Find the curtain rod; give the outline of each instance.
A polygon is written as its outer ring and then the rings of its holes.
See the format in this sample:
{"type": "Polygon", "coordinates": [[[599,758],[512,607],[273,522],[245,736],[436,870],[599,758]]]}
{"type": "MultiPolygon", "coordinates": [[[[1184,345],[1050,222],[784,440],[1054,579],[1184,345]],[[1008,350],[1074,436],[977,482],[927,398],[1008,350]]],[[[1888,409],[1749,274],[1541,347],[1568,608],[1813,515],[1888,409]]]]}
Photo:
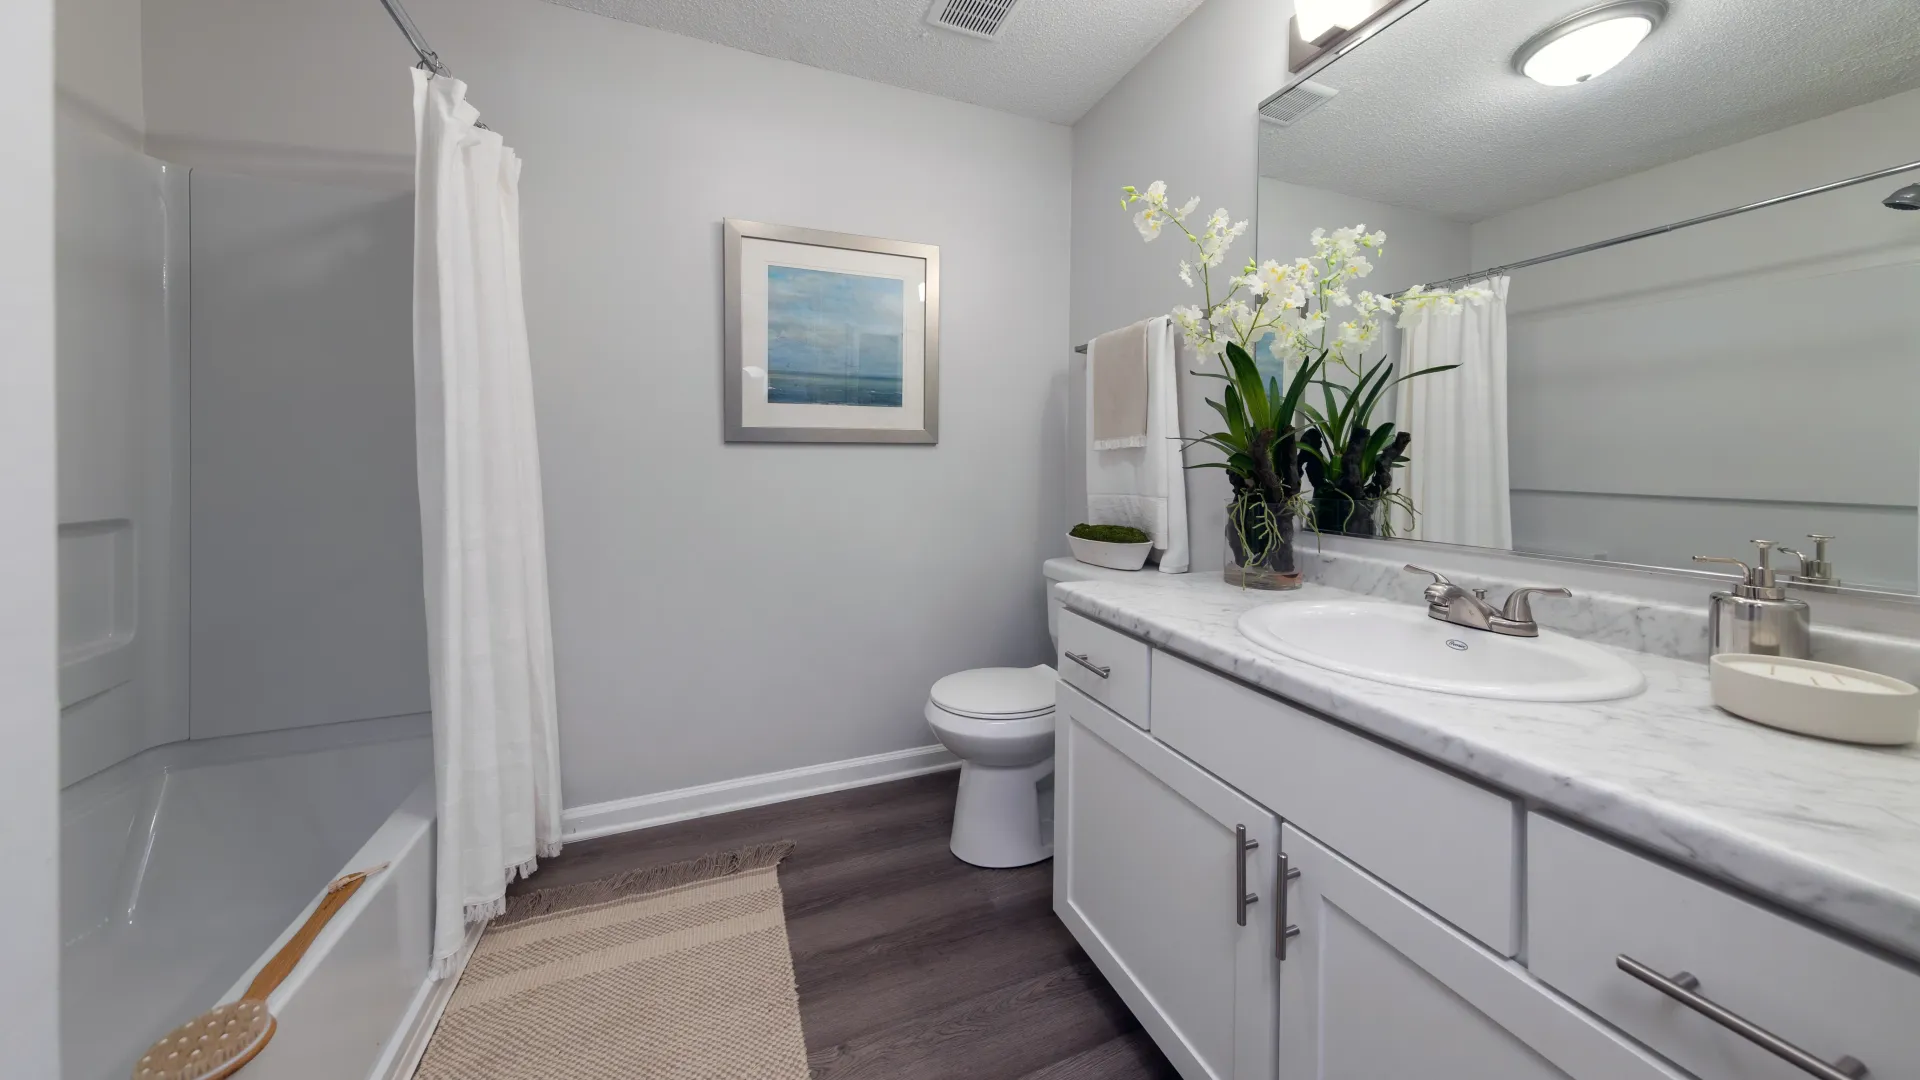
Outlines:
{"type": "Polygon", "coordinates": [[[399,0],[380,0],[383,6],[396,25],[406,37],[409,44],[416,53],[422,66],[438,76],[451,77],[451,71],[428,44],[399,0]]]}
{"type": "MultiPolygon", "coordinates": [[[[1532,258],[1448,278],[1432,283],[1428,288],[1447,288],[1534,266],[1655,236],[1757,210],[1919,169],[1920,161],[1913,161],[1826,184],[1704,215],[1532,258]]],[[[1394,298],[1404,295],[1404,291],[1388,295],[1394,298]]]]}
{"type": "MultiPolygon", "coordinates": [[[[451,78],[452,71],[429,45],[399,0],[381,0],[382,5],[418,56],[420,66],[437,76],[451,78]]],[[[482,130],[492,130],[486,123],[476,120],[474,126],[482,130]]]]}

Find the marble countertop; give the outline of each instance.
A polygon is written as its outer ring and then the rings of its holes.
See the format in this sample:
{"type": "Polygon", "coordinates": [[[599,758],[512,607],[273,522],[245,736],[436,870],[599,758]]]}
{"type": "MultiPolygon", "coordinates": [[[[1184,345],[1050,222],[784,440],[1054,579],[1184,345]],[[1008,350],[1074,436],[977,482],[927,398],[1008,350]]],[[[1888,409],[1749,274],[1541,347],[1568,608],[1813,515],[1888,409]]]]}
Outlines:
{"type": "Polygon", "coordinates": [[[1829,743],[1752,724],[1713,707],[1705,665],[1613,648],[1646,675],[1647,689],[1634,698],[1598,703],[1556,704],[1476,699],[1408,689],[1332,672],[1262,651],[1236,632],[1238,615],[1255,606],[1359,595],[1312,584],[1288,593],[1243,591],[1210,574],[1165,575],[1149,572],[1058,584],[1065,607],[1194,661],[1279,695],[1488,783],[1908,957],[1920,960],[1920,748],[1880,749],[1829,743]]]}

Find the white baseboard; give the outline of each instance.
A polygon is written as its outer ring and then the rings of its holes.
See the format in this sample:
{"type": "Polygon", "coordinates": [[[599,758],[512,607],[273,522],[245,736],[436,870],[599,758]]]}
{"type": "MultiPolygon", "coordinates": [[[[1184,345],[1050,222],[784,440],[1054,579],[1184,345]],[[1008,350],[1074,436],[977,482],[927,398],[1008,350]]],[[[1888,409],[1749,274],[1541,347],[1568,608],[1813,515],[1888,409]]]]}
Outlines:
{"type": "Polygon", "coordinates": [[[436,981],[429,977],[417,991],[394,1037],[370,1074],[368,1080],[411,1080],[418,1068],[431,1037],[446,1009],[463,972],[486,928],[485,923],[468,926],[466,937],[449,976],[436,981]]]}
{"type": "Polygon", "coordinates": [[[731,811],[957,768],[961,763],[941,745],[930,746],[828,763],[631,798],[564,809],[562,817],[564,841],[572,842],[731,811]]]}

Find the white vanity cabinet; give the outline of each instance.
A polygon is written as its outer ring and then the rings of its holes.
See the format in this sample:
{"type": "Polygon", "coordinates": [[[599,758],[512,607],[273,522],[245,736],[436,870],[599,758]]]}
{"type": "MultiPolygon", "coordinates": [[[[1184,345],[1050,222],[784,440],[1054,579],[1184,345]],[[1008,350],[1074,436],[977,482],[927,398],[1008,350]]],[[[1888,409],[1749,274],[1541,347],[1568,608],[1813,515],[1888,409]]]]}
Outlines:
{"type": "Polygon", "coordinates": [[[1530,967],[1541,978],[1704,1080],[1804,1080],[1825,1064],[1843,1076],[1850,1058],[1867,1080],[1920,1080],[1920,974],[1845,941],[1543,815],[1533,814],[1528,824],[1530,967]],[[1765,1040],[1812,1059],[1799,1065],[1765,1048],[1765,1040]]]}
{"type": "Polygon", "coordinates": [[[1289,885],[1284,913],[1297,930],[1287,942],[1280,980],[1279,1077],[1283,1080],[1324,1080],[1403,1077],[1424,1080],[1559,1080],[1678,1080],[1681,1076],[1534,980],[1524,969],[1495,953],[1289,825],[1283,829],[1282,851],[1297,876],[1289,885]]]}
{"type": "Polygon", "coordinates": [[[1055,910],[1185,1080],[1270,1080],[1275,1074],[1275,871],[1280,828],[1277,818],[1064,682],[1059,686],[1056,713],[1055,910]]]}
{"type": "Polygon", "coordinates": [[[1078,616],[1071,641],[1092,663],[1058,683],[1055,910],[1186,1080],[1738,1080],[1825,1076],[1920,1080],[1920,973],[1900,962],[1533,811],[1507,793],[1078,616]],[[1107,695],[1112,708],[1074,687],[1082,682],[1107,695]]]}

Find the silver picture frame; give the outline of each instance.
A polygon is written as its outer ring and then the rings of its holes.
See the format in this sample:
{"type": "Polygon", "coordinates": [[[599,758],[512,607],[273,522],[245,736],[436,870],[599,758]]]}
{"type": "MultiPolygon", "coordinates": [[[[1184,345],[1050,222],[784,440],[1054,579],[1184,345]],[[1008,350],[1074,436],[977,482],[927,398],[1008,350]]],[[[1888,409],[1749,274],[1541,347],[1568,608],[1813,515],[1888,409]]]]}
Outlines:
{"type": "Polygon", "coordinates": [[[931,444],[938,443],[939,309],[939,248],[932,245],[727,218],[724,222],[725,323],[723,360],[725,442],[931,444]],[[754,358],[746,357],[743,294],[744,247],[747,241],[755,239],[920,260],[924,264],[925,300],[922,308],[924,323],[921,394],[922,422],[917,428],[783,427],[751,425],[743,420],[744,367],[754,358]]]}

